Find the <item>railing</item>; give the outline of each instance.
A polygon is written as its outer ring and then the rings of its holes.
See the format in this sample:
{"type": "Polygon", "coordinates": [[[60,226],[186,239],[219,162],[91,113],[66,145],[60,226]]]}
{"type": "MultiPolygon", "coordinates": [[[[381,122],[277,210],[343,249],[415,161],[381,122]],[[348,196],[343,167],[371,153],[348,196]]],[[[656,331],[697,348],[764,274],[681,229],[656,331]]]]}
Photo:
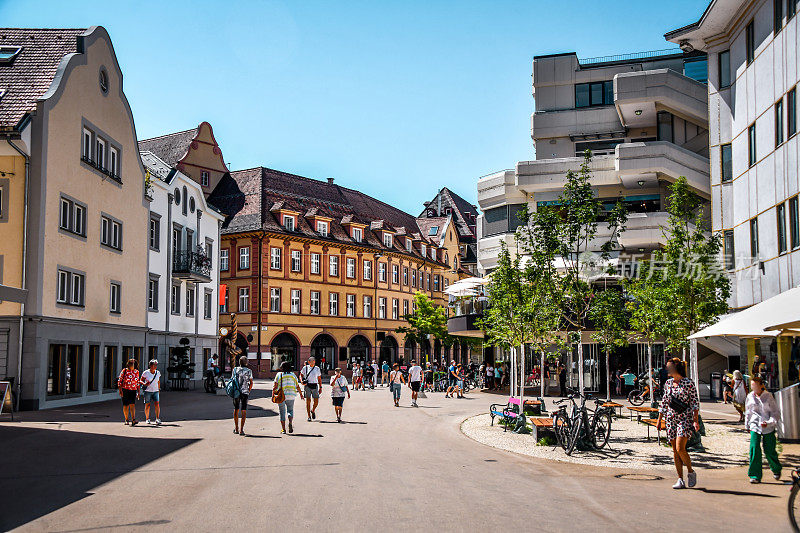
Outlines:
{"type": "Polygon", "coordinates": [[[121,177],[118,175],[113,173],[111,170],[101,166],[97,162],[90,158],[82,154],[80,160],[113,180],[121,184],[122,182],[121,177]]]}
{"type": "Polygon", "coordinates": [[[639,52],[606,56],[601,56],[589,58],[578,59],[579,65],[585,65],[621,61],[650,58],[667,55],[683,54],[680,48],[671,48],[669,49],[665,49],[639,52]]]}
{"type": "Polygon", "coordinates": [[[211,259],[203,253],[188,251],[175,252],[173,263],[173,274],[187,274],[210,279],[211,275],[211,259]]]}
{"type": "Polygon", "coordinates": [[[474,315],[482,315],[484,311],[489,307],[489,302],[487,297],[469,297],[467,298],[460,298],[449,304],[450,309],[452,310],[451,318],[456,317],[474,315]]]}

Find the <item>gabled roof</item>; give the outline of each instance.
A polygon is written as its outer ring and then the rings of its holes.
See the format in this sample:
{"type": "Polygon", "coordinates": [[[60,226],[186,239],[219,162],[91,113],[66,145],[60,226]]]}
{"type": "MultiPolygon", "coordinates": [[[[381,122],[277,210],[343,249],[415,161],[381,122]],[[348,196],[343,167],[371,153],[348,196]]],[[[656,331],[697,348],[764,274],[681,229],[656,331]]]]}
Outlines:
{"type": "Polygon", "coordinates": [[[437,194],[432,201],[427,203],[425,208],[420,215],[420,218],[428,218],[428,209],[433,209],[437,212],[435,216],[441,216],[445,214],[444,209],[449,207],[460,236],[470,239],[475,239],[474,224],[473,219],[468,219],[464,213],[472,213],[476,218],[479,212],[477,207],[467,201],[463,198],[446,187],[443,187],[437,194]],[[441,201],[442,212],[438,211],[440,202],[441,201]]]}
{"type": "Polygon", "coordinates": [[[417,219],[417,223],[422,235],[440,245],[446,228],[451,218],[452,217],[422,217],[417,219]]]}
{"type": "Polygon", "coordinates": [[[35,110],[37,100],[46,94],[58,74],[60,65],[65,56],[78,52],[78,37],[86,33],[88,29],[40,29],[18,28],[0,28],[0,46],[21,47],[20,51],[8,62],[0,62],[0,89],[3,93],[0,99],[0,129],[12,129],[20,125],[27,115],[35,110]]]}
{"type": "Polygon", "coordinates": [[[192,142],[198,134],[198,128],[194,128],[187,130],[143,140],[138,141],[140,151],[149,151],[153,153],[170,166],[174,168],[177,164],[187,153],[192,142]]]}

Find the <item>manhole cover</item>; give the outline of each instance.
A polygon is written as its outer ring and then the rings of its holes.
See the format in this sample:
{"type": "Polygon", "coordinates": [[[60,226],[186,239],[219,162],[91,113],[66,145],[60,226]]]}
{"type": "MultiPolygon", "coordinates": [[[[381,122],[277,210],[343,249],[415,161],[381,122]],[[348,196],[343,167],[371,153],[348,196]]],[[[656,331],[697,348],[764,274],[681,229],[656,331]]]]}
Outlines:
{"type": "Polygon", "coordinates": [[[645,474],[632,473],[628,474],[620,474],[613,476],[619,479],[637,480],[648,481],[656,481],[663,480],[663,477],[655,475],[649,474],[645,474]]]}

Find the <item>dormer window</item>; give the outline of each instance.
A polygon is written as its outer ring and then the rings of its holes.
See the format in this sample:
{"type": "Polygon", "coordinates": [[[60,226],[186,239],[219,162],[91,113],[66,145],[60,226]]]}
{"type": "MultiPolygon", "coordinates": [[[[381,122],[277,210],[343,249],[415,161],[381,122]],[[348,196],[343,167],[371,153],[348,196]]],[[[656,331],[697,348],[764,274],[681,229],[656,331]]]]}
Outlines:
{"type": "Polygon", "coordinates": [[[405,246],[407,251],[412,251],[413,243],[412,239],[407,238],[406,241],[405,246]]]}
{"type": "Polygon", "coordinates": [[[324,221],[317,221],[316,224],[316,231],[323,237],[327,237],[328,235],[328,222],[324,221]]]}
{"type": "Polygon", "coordinates": [[[420,245],[421,253],[424,257],[425,256],[427,252],[427,248],[425,244],[422,244],[420,245]]]}
{"type": "Polygon", "coordinates": [[[0,63],[10,63],[16,56],[20,52],[22,48],[18,46],[0,46],[0,63]]]}
{"type": "Polygon", "coordinates": [[[363,232],[361,228],[352,228],[352,237],[354,241],[358,242],[362,242],[363,234],[363,232]]]}
{"type": "Polygon", "coordinates": [[[437,235],[439,230],[439,226],[432,226],[429,230],[429,236],[435,236],[437,235]]]}
{"type": "Polygon", "coordinates": [[[295,220],[293,216],[289,215],[284,215],[283,218],[283,224],[284,228],[288,231],[294,231],[295,227],[295,220]]]}
{"type": "Polygon", "coordinates": [[[392,248],[393,246],[393,238],[392,234],[388,233],[384,233],[383,236],[383,240],[384,246],[388,248],[392,248]]]}
{"type": "Polygon", "coordinates": [[[436,260],[436,250],[435,248],[431,248],[430,252],[430,256],[432,260],[436,260]]]}

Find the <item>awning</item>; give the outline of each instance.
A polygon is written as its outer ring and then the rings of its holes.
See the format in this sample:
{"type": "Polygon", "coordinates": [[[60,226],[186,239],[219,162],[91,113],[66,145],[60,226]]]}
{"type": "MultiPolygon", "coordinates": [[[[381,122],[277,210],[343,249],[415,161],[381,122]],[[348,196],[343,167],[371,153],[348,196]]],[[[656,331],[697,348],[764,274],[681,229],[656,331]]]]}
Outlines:
{"type": "Polygon", "coordinates": [[[471,296],[477,294],[476,288],[480,287],[486,284],[488,280],[476,277],[470,277],[458,281],[449,286],[444,292],[449,295],[454,296],[471,296]]]}
{"type": "Polygon", "coordinates": [[[782,331],[781,325],[796,323],[800,323],[800,286],[784,292],[742,311],[729,315],[718,322],[691,335],[689,339],[699,339],[707,337],[727,336],[748,337],[777,337],[782,331]]]}

